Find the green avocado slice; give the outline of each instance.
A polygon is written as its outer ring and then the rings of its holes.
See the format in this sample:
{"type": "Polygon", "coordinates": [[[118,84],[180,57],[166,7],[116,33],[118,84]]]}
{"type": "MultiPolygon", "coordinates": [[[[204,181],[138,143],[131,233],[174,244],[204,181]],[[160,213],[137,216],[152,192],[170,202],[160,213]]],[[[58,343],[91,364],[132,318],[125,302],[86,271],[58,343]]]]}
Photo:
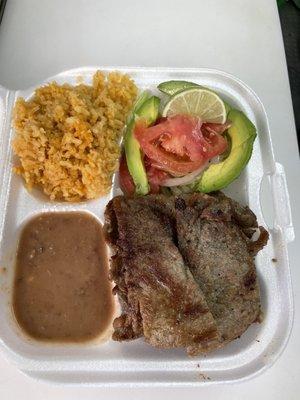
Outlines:
{"type": "MultiPolygon", "coordinates": [[[[198,84],[191,82],[180,80],[170,80],[172,81],[168,81],[160,83],[157,87],[161,92],[167,95],[172,96],[184,90],[195,87],[199,87],[205,89],[210,90],[210,89],[198,84]]],[[[227,114],[231,108],[231,106],[222,99],[224,103],[227,114]]]]}
{"type": "Polygon", "coordinates": [[[159,111],[160,99],[155,96],[149,96],[148,92],[143,92],[137,101],[134,108],[133,114],[129,120],[127,126],[124,137],[124,147],[128,169],[135,185],[135,193],[138,195],[146,195],[149,191],[149,184],[141,154],[140,146],[134,135],[134,130],[135,124],[138,119],[143,118],[148,126],[149,126],[155,122],[158,116],[159,111]]]}
{"type": "Polygon", "coordinates": [[[256,137],[256,129],[252,122],[248,119],[244,113],[233,108],[228,114],[228,118],[232,125],[228,130],[228,134],[231,144],[231,149],[226,159],[219,163],[211,165],[203,174],[200,179],[200,180],[195,186],[196,191],[207,193],[221,189],[227,186],[238,177],[247,164],[251,156],[253,148],[253,144],[256,137]]]}

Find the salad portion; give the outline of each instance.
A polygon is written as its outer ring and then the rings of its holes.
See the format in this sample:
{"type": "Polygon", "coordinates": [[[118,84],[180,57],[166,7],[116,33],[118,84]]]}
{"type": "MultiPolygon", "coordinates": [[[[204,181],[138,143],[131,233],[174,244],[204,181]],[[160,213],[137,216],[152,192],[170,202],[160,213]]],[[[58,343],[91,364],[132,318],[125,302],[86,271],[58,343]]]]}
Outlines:
{"type": "Polygon", "coordinates": [[[228,185],[239,176],[251,157],[253,145],[256,135],[256,128],[243,112],[233,108],[228,104],[215,92],[191,82],[181,81],[169,81],[159,84],[158,88],[163,94],[162,98],[152,95],[146,91],[140,95],[127,122],[127,126],[124,137],[124,150],[120,163],[119,176],[120,186],[125,195],[129,196],[178,190],[188,192],[196,191],[206,193],[222,189],[228,185]]]}

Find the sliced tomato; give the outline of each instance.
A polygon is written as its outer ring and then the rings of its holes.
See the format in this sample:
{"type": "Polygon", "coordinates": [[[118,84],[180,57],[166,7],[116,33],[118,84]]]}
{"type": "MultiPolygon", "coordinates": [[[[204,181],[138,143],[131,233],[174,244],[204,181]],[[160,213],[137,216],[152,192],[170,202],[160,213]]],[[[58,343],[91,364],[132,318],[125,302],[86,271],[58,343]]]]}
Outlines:
{"type": "Polygon", "coordinates": [[[229,122],[225,122],[224,124],[212,123],[204,123],[203,125],[203,129],[205,129],[210,132],[221,134],[223,134],[231,125],[231,123],[229,122]]]}
{"type": "Polygon", "coordinates": [[[129,172],[127,164],[125,155],[123,154],[121,157],[120,161],[119,172],[119,184],[121,189],[126,196],[131,196],[134,194],[135,190],[135,186],[132,178],[129,172]]]}
{"type": "Polygon", "coordinates": [[[225,151],[227,147],[227,141],[219,134],[203,128],[201,120],[199,118],[186,115],[179,115],[170,117],[156,125],[147,128],[143,122],[136,124],[134,135],[139,142],[142,149],[146,155],[151,161],[152,166],[177,176],[185,175],[197,169],[207,162],[208,160],[225,151]]]}
{"type": "Polygon", "coordinates": [[[160,188],[166,180],[170,178],[170,175],[166,172],[160,169],[155,168],[152,164],[150,159],[148,159],[146,155],[144,158],[144,162],[148,179],[148,180],[150,187],[150,192],[154,194],[159,192],[160,188]]]}
{"type": "MultiPolygon", "coordinates": [[[[166,179],[170,178],[169,174],[161,170],[156,168],[152,165],[150,160],[145,156],[144,161],[145,166],[149,184],[150,186],[150,193],[154,194],[159,193],[160,187],[166,179]]],[[[119,181],[120,187],[123,192],[126,196],[133,196],[135,192],[135,186],[132,178],[129,171],[127,164],[125,155],[122,155],[120,160],[119,173],[119,181]]]]}

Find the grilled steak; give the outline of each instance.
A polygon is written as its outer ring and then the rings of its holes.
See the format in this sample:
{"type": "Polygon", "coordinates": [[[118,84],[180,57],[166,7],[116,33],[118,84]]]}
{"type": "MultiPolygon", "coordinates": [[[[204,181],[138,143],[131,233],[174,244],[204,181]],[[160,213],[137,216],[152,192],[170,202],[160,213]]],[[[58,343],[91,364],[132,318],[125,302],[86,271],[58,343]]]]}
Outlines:
{"type": "MultiPolygon", "coordinates": [[[[257,228],[256,217],[247,207],[243,211],[238,204],[225,197],[214,198],[210,205],[203,209],[197,207],[198,203],[196,198],[190,203],[180,199],[180,205],[176,206],[176,224],[178,235],[178,246],[194,277],[204,294],[210,309],[215,319],[222,342],[228,342],[238,337],[254,322],[259,318],[260,310],[260,299],[255,267],[251,251],[254,244],[246,235],[243,230],[249,231],[249,228],[257,228]]],[[[264,237],[266,232],[261,227],[264,237]]]]}
{"type": "Polygon", "coordinates": [[[111,277],[115,283],[114,291],[118,296],[123,313],[114,322],[113,340],[129,340],[143,336],[147,342],[154,346],[162,348],[185,347],[190,355],[208,352],[219,347],[242,334],[250,324],[258,319],[260,311],[260,299],[253,256],[267,242],[267,233],[262,227],[260,237],[256,242],[251,241],[252,234],[257,228],[256,216],[248,209],[219,193],[213,195],[197,194],[178,196],[150,195],[138,198],[116,197],[107,205],[105,230],[107,239],[113,250],[111,277]]]}
{"type": "Polygon", "coordinates": [[[218,342],[219,337],[215,321],[208,307],[202,291],[185,264],[181,255],[173,240],[173,233],[169,218],[134,200],[117,197],[109,205],[106,213],[108,229],[108,237],[116,252],[113,262],[112,277],[116,284],[115,291],[119,295],[123,309],[123,314],[115,320],[113,338],[117,340],[131,339],[143,334],[146,340],[154,346],[163,348],[176,347],[186,347],[191,352],[204,350],[208,347],[210,342],[218,342]]]}

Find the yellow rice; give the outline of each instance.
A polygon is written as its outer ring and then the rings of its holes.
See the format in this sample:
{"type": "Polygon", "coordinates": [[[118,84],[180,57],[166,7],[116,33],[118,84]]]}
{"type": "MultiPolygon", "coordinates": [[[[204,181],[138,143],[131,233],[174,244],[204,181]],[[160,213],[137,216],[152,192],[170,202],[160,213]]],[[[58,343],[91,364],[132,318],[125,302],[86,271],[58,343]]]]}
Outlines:
{"type": "Polygon", "coordinates": [[[118,163],[120,152],[119,142],[127,116],[137,95],[137,89],[133,81],[126,75],[115,72],[106,75],[98,70],[93,77],[93,82],[91,86],[83,84],[72,86],[67,84],[59,85],[54,82],[37,89],[33,97],[26,101],[22,98],[18,99],[14,108],[13,123],[16,133],[13,145],[14,152],[19,156],[21,165],[14,168],[15,172],[22,175],[29,189],[35,186],[40,187],[51,200],[79,201],[85,199],[92,199],[107,193],[111,187],[112,176],[118,167],[118,163]]]}

